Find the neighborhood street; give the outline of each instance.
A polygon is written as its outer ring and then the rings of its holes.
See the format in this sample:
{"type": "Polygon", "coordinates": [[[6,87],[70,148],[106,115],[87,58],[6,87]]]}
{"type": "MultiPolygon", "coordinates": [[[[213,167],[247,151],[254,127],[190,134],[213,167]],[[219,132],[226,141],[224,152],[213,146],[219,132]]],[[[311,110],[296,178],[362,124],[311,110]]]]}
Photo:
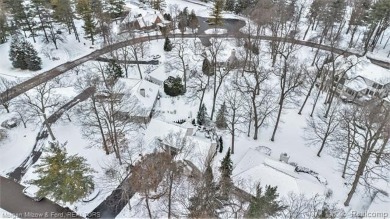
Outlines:
{"type": "MultiPolygon", "coordinates": [[[[4,177],[0,176],[0,208],[1,208],[13,214],[17,217],[22,218],[82,218],[73,212],[69,210],[63,208],[47,199],[37,202],[28,197],[24,195],[22,191],[24,187],[17,183],[4,177]]],[[[0,218],[12,217],[12,215],[0,215],[0,218]]]]}

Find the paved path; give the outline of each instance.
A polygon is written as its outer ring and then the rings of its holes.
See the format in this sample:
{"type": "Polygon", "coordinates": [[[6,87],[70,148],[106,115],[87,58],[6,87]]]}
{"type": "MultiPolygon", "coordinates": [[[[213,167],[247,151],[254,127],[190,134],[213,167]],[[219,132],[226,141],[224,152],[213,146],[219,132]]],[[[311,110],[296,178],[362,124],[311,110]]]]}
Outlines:
{"type": "MultiPolygon", "coordinates": [[[[73,212],[69,210],[65,209],[58,205],[45,198],[41,201],[37,202],[26,196],[21,191],[25,188],[17,183],[13,181],[6,178],[0,176],[0,207],[5,210],[15,215],[20,218],[82,218],[73,212]]],[[[5,218],[8,216],[0,214],[0,218],[5,218]]]]}

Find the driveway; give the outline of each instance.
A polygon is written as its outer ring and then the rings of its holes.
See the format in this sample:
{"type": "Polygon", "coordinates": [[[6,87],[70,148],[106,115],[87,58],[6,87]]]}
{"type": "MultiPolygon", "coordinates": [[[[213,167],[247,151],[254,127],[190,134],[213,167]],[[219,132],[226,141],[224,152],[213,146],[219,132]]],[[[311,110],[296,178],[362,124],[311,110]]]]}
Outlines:
{"type": "MultiPolygon", "coordinates": [[[[21,192],[24,188],[23,186],[15,182],[4,177],[0,176],[0,208],[1,208],[13,214],[17,217],[22,218],[82,218],[73,212],[63,208],[47,199],[37,202],[26,196],[21,192]]],[[[6,215],[0,215],[0,219],[8,216],[6,215]]],[[[9,218],[12,215],[8,215],[9,218]]]]}

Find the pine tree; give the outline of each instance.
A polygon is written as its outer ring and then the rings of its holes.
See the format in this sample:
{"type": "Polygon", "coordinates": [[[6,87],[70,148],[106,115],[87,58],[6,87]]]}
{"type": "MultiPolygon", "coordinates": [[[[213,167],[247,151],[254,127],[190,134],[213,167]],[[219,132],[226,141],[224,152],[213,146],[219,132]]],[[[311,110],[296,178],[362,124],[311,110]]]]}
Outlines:
{"type": "Polygon", "coordinates": [[[171,51],[172,49],[172,44],[168,37],[165,38],[164,47],[164,51],[171,51]]]}
{"type": "Polygon", "coordinates": [[[92,45],[94,45],[95,40],[95,36],[97,32],[97,24],[95,21],[95,17],[93,9],[95,7],[91,0],[78,0],[77,2],[76,9],[77,11],[81,16],[84,22],[83,28],[85,33],[85,37],[91,39],[92,45]]]}
{"type": "Polygon", "coordinates": [[[109,0],[109,12],[111,16],[111,18],[117,18],[122,16],[125,10],[124,11],[125,4],[124,0],[109,0]]]}
{"type": "Polygon", "coordinates": [[[203,103],[197,115],[197,121],[198,125],[205,125],[207,116],[207,110],[205,105],[203,103]]]}
{"type": "Polygon", "coordinates": [[[221,166],[219,168],[220,173],[221,171],[220,188],[222,196],[223,197],[227,198],[228,195],[232,184],[232,178],[231,180],[232,171],[233,167],[231,157],[230,149],[229,147],[228,151],[225,156],[221,162],[221,166]]]}
{"type": "Polygon", "coordinates": [[[28,68],[28,64],[26,62],[26,55],[25,48],[23,48],[23,42],[20,38],[22,37],[15,34],[12,38],[9,54],[10,60],[11,61],[14,68],[20,68],[23,70],[28,68]]]}
{"type": "Polygon", "coordinates": [[[240,14],[244,12],[244,10],[246,10],[249,5],[249,0],[237,0],[237,1],[235,5],[234,11],[236,14],[240,14]]]}
{"type": "Polygon", "coordinates": [[[226,129],[227,127],[226,114],[226,106],[224,101],[220,108],[218,112],[217,111],[216,122],[216,127],[220,129],[226,129]]]}
{"type": "Polygon", "coordinates": [[[2,44],[6,42],[9,34],[9,28],[7,18],[3,9],[0,8],[0,44],[2,44]]]}
{"type": "Polygon", "coordinates": [[[213,75],[213,72],[211,68],[212,67],[210,62],[206,57],[203,61],[202,67],[202,71],[205,75],[209,76],[213,75]]]}
{"type": "Polygon", "coordinates": [[[225,6],[224,9],[226,11],[234,12],[235,10],[235,0],[226,0],[225,6]]]}
{"type": "Polygon", "coordinates": [[[37,194],[40,197],[51,196],[55,201],[59,201],[73,203],[87,195],[94,189],[93,177],[91,174],[95,172],[86,162],[86,159],[77,155],[70,155],[66,152],[65,145],[60,146],[58,143],[51,143],[51,147],[47,150],[48,154],[42,158],[42,163],[38,164],[36,170],[33,172],[38,174],[38,179],[32,181],[31,183],[39,187],[39,190],[37,194]]]}
{"type": "Polygon", "coordinates": [[[176,77],[169,76],[164,82],[164,91],[167,95],[172,96],[177,96],[183,94],[184,90],[184,85],[183,87],[182,79],[179,77],[174,78],[176,77]]]}
{"type": "Polygon", "coordinates": [[[187,26],[188,21],[187,20],[187,16],[182,12],[181,11],[178,17],[179,17],[178,26],[178,28],[183,35],[185,31],[187,26]]]}
{"type": "MultiPolygon", "coordinates": [[[[223,140],[221,135],[218,141],[219,141],[219,152],[222,153],[223,151],[223,140]]],[[[230,149],[229,147],[229,151],[230,153],[230,149]]]]}
{"type": "Polygon", "coordinates": [[[194,10],[192,10],[190,15],[189,16],[189,26],[192,30],[193,33],[194,31],[194,29],[198,28],[199,24],[199,22],[194,10]]]}
{"type": "Polygon", "coordinates": [[[106,74],[113,79],[116,80],[116,79],[124,77],[124,74],[122,69],[120,65],[114,60],[113,60],[109,62],[109,63],[106,67],[106,74]]]}
{"type": "Polygon", "coordinates": [[[214,6],[210,15],[211,19],[211,22],[215,24],[216,25],[222,25],[223,23],[222,13],[224,6],[224,0],[215,0],[214,2],[214,6]]]}
{"type": "Polygon", "coordinates": [[[38,55],[37,51],[35,49],[32,44],[27,41],[26,41],[22,44],[24,48],[26,56],[25,57],[25,61],[27,64],[27,68],[32,71],[36,71],[41,69],[42,63],[41,59],[38,55]]]}
{"type": "Polygon", "coordinates": [[[285,206],[281,205],[280,201],[276,200],[278,199],[277,187],[272,187],[268,185],[266,186],[266,190],[264,194],[262,194],[262,189],[259,184],[258,184],[256,188],[256,195],[250,203],[248,211],[246,217],[251,218],[266,218],[273,217],[277,216],[280,212],[281,211],[285,209],[285,206]]]}

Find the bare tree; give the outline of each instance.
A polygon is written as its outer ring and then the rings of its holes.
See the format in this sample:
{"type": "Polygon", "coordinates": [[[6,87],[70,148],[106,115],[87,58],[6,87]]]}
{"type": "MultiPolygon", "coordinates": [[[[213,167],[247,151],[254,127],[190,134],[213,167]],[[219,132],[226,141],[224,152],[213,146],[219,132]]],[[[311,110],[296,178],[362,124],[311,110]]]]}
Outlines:
{"type": "MultiPolygon", "coordinates": [[[[387,180],[387,173],[389,166],[388,159],[382,159],[383,162],[379,165],[374,162],[381,150],[381,142],[383,142],[385,137],[383,134],[390,122],[390,110],[382,101],[374,100],[361,107],[355,107],[351,109],[357,111],[353,119],[351,125],[356,137],[356,145],[357,151],[356,156],[352,156],[353,160],[351,160],[349,165],[354,169],[352,173],[353,180],[351,189],[343,205],[348,206],[354,194],[359,183],[363,183],[368,189],[371,185],[370,180],[387,180]]],[[[390,144],[385,144],[385,148],[390,144]]]]}
{"type": "Polygon", "coordinates": [[[43,117],[43,123],[47,129],[53,141],[56,139],[53,133],[51,128],[51,124],[49,124],[47,120],[48,116],[47,113],[53,113],[54,111],[62,102],[60,96],[54,92],[55,87],[52,83],[46,82],[40,85],[36,86],[31,92],[25,93],[21,100],[24,104],[29,106],[31,109],[28,113],[33,113],[35,117],[43,117]]]}
{"type": "Polygon", "coordinates": [[[8,113],[10,112],[9,108],[11,103],[10,96],[11,93],[10,88],[11,88],[16,84],[14,81],[8,80],[2,77],[0,77],[0,92],[5,95],[4,96],[2,95],[3,98],[1,99],[0,100],[2,106],[6,111],[8,113]]]}
{"type": "Polygon", "coordinates": [[[307,125],[308,125],[305,129],[305,137],[308,145],[320,145],[320,148],[316,156],[320,157],[321,153],[325,146],[332,144],[332,142],[335,142],[335,135],[338,130],[340,122],[340,118],[338,110],[338,106],[333,106],[330,112],[328,117],[324,117],[323,115],[327,109],[324,107],[321,108],[320,112],[317,112],[315,116],[307,119],[307,125]]]}
{"type": "Polygon", "coordinates": [[[188,52],[189,48],[189,44],[184,41],[184,39],[180,39],[182,40],[174,44],[173,51],[171,51],[168,55],[169,60],[168,65],[171,69],[174,69],[179,71],[183,73],[184,91],[184,92],[187,91],[187,86],[189,66],[189,56],[188,52]]]}
{"type": "Polygon", "coordinates": [[[230,131],[231,137],[231,154],[234,154],[234,147],[235,137],[240,129],[240,127],[239,127],[242,122],[243,118],[243,112],[244,100],[242,97],[241,93],[236,89],[231,89],[225,86],[224,91],[225,91],[223,99],[224,99],[226,106],[227,113],[226,118],[228,126],[228,130],[230,131]]]}
{"type": "Polygon", "coordinates": [[[211,44],[208,48],[208,52],[210,53],[211,61],[211,70],[213,73],[213,101],[211,113],[210,118],[212,120],[214,115],[216,102],[219,91],[224,79],[229,73],[231,69],[228,65],[223,71],[223,68],[221,72],[221,63],[219,59],[220,54],[224,49],[224,44],[222,39],[211,39],[211,44]]]}
{"type": "Polygon", "coordinates": [[[295,64],[291,64],[297,59],[289,59],[290,50],[287,55],[281,54],[283,58],[281,66],[275,71],[275,75],[278,77],[279,81],[280,90],[279,99],[279,108],[277,117],[272,136],[270,141],[274,141],[276,133],[280,120],[283,108],[290,102],[293,101],[294,96],[298,94],[299,89],[303,82],[303,66],[298,66],[295,64]]]}

